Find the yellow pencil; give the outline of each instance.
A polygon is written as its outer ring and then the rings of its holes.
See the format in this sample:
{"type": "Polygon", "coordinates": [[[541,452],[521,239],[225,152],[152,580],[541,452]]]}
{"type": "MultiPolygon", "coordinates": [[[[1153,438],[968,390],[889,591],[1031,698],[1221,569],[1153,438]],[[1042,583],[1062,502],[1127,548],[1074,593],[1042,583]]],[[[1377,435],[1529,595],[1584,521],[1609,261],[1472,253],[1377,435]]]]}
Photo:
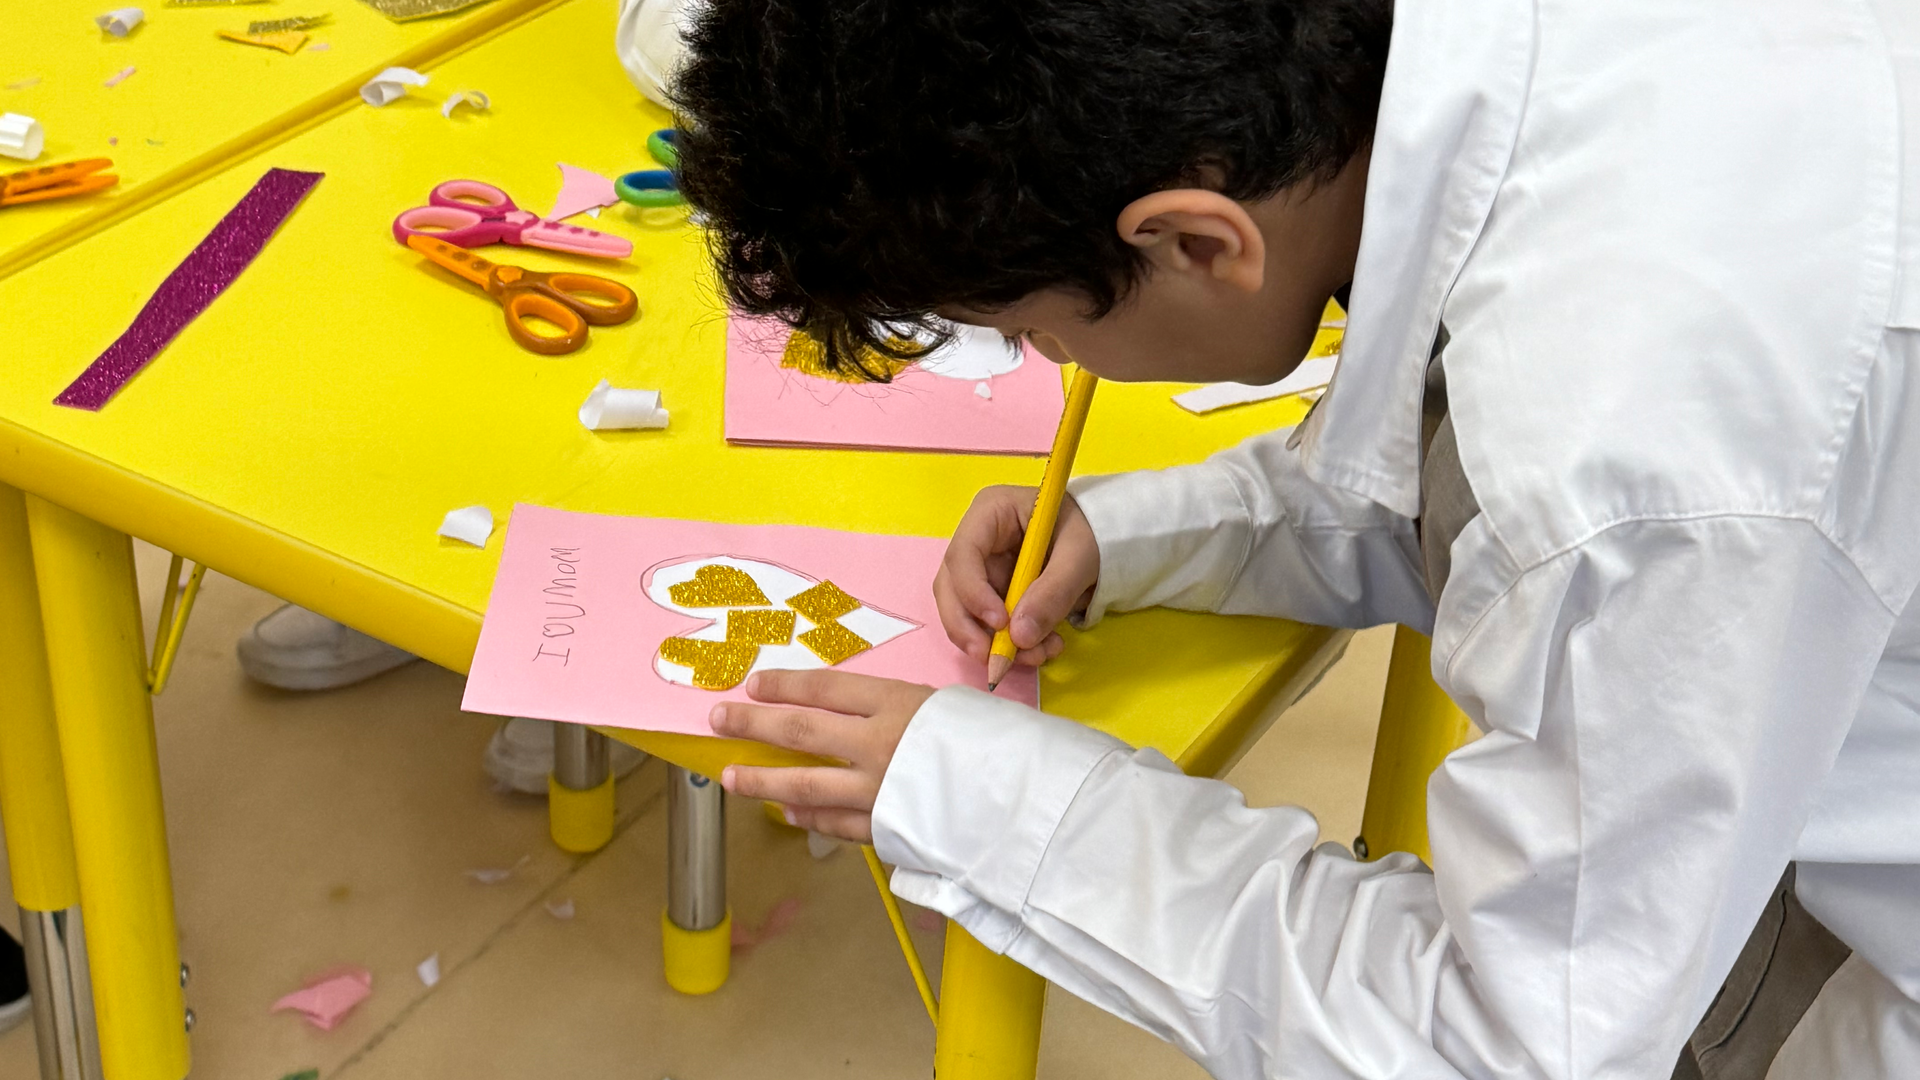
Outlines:
{"type": "Polygon", "coordinates": [[[997,686],[1012,666],[1018,651],[1010,636],[1012,615],[1025,591],[1041,573],[1047,559],[1076,454],[1099,377],[1083,368],[1077,368],[1067,396],[1066,404],[1005,597],[1008,625],[995,633],[986,671],[989,690],[997,686]]]}

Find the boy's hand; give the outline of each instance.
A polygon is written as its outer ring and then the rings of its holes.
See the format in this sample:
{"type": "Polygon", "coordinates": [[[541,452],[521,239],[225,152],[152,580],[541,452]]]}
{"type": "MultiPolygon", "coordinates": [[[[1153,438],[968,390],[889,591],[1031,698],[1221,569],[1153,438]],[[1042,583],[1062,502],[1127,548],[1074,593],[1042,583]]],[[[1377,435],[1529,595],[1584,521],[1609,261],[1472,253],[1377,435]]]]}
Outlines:
{"type": "MultiPolygon", "coordinates": [[[[935,598],[943,625],[953,643],[982,665],[987,662],[994,632],[1008,623],[1004,597],[1033,508],[1037,488],[997,485],[981,490],[957,527],[934,583],[935,598]]],[[[1011,637],[1018,650],[1016,663],[1035,667],[1059,654],[1065,645],[1054,629],[1071,614],[1086,609],[1099,573],[1099,552],[1090,524],[1070,494],[1063,500],[1050,556],[1041,574],[1025,592],[1013,617],[1011,637]]]]}
{"type": "Polygon", "coordinates": [[[721,784],[728,793],[782,803],[792,824],[848,840],[871,843],[871,813],[891,758],[911,718],[935,690],[928,686],[843,672],[776,670],[753,674],[746,682],[747,694],[760,704],[733,702],[716,705],[709,720],[716,734],[752,740],[847,762],[842,766],[751,767],[730,765],[722,771],[721,784]]]}

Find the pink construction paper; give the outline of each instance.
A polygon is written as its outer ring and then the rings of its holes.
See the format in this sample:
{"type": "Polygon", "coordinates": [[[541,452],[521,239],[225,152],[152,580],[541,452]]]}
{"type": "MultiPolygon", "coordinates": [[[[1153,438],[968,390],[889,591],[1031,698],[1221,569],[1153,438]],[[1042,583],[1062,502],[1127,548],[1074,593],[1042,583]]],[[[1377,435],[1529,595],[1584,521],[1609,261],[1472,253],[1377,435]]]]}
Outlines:
{"type": "MultiPolygon", "coordinates": [[[[739,525],[579,513],[523,504],[515,506],[461,708],[474,712],[711,736],[707,715],[719,700],[747,700],[743,687],[718,692],[674,684],[655,671],[654,657],[665,638],[688,634],[714,621],[659,606],[645,592],[652,571],[693,558],[726,555],[775,564],[813,580],[827,579],[868,606],[918,626],[838,664],[840,670],[943,686],[959,683],[985,689],[985,670],[952,645],[941,628],[930,588],[947,543],[939,538],[867,534],[783,525],[739,525]]],[[[1036,705],[1038,682],[1032,669],[1019,668],[999,686],[999,696],[1036,705]]]]}
{"type": "Polygon", "coordinates": [[[557,221],[596,207],[612,206],[619,201],[612,179],[588,170],[561,163],[557,165],[562,174],[562,186],[552,210],[546,215],[546,219],[557,221]]]}
{"type": "Polygon", "coordinates": [[[1065,404],[1060,369],[1028,347],[1017,370],[990,378],[991,398],[977,394],[978,381],[943,377],[911,368],[887,384],[853,384],[824,379],[779,366],[790,328],[776,320],[735,316],[729,319],[724,427],[726,440],[737,443],[1039,455],[1048,453],[1065,404]]]}
{"type": "Polygon", "coordinates": [[[300,1012],[311,1025],[322,1030],[330,1030],[371,993],[371,974],[366,968],[350,967],[312,981],[304,989],[288,994],[274,1003],[270,1012],[293,1010],[300,1012]]]}

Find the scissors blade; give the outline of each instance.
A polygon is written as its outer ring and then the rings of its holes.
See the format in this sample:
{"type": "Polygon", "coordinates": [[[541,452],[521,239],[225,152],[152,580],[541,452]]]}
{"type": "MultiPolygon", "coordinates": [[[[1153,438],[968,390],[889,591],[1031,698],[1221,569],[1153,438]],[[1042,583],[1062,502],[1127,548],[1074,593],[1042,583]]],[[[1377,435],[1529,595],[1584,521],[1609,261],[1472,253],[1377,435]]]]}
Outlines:
{"type": "Polygon", "coordinates": [[[420,253],[436,264],[484,289],[488,286],[495,264],[457,246],[423,235],[416,234],[407,238],[407,245],[420,253]]]}
{"type": "Polygon", "coordinates": [[[118,183],[117,175],[95,176],[89,175],[112,166],[111,159],[96,158],[26,169],[0,176],[0,205],[4,205],[66,197],[104,189],[118,183]]]}

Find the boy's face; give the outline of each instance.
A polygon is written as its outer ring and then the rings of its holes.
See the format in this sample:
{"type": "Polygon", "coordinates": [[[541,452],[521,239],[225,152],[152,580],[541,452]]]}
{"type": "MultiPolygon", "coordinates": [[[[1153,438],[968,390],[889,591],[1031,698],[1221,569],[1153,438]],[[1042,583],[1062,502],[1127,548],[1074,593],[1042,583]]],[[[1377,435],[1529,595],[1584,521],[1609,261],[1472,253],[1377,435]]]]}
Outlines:
{"type": "Polygon", "coordinates": [[[1009,336],[1026,336],[1039,352],[1058,363],[1076,362],[1108,380],[1271,383],[1294,371],[1312,345],[1328,298],[1351,279],[1359,242],[1367,157],[1364,151],[1332,181],[1289,188],[1258,202],[1236,203],[1200,188],[1157,192],[1132,204],[1115,223],[1123,238],[1142,249],[1148,270],[1114,309],[1096,320],[1086,317],[1086,299],[1070,289],[1041,290],[1002,310],[942,312],[957,321],[992,327],[1009,336]]]}

